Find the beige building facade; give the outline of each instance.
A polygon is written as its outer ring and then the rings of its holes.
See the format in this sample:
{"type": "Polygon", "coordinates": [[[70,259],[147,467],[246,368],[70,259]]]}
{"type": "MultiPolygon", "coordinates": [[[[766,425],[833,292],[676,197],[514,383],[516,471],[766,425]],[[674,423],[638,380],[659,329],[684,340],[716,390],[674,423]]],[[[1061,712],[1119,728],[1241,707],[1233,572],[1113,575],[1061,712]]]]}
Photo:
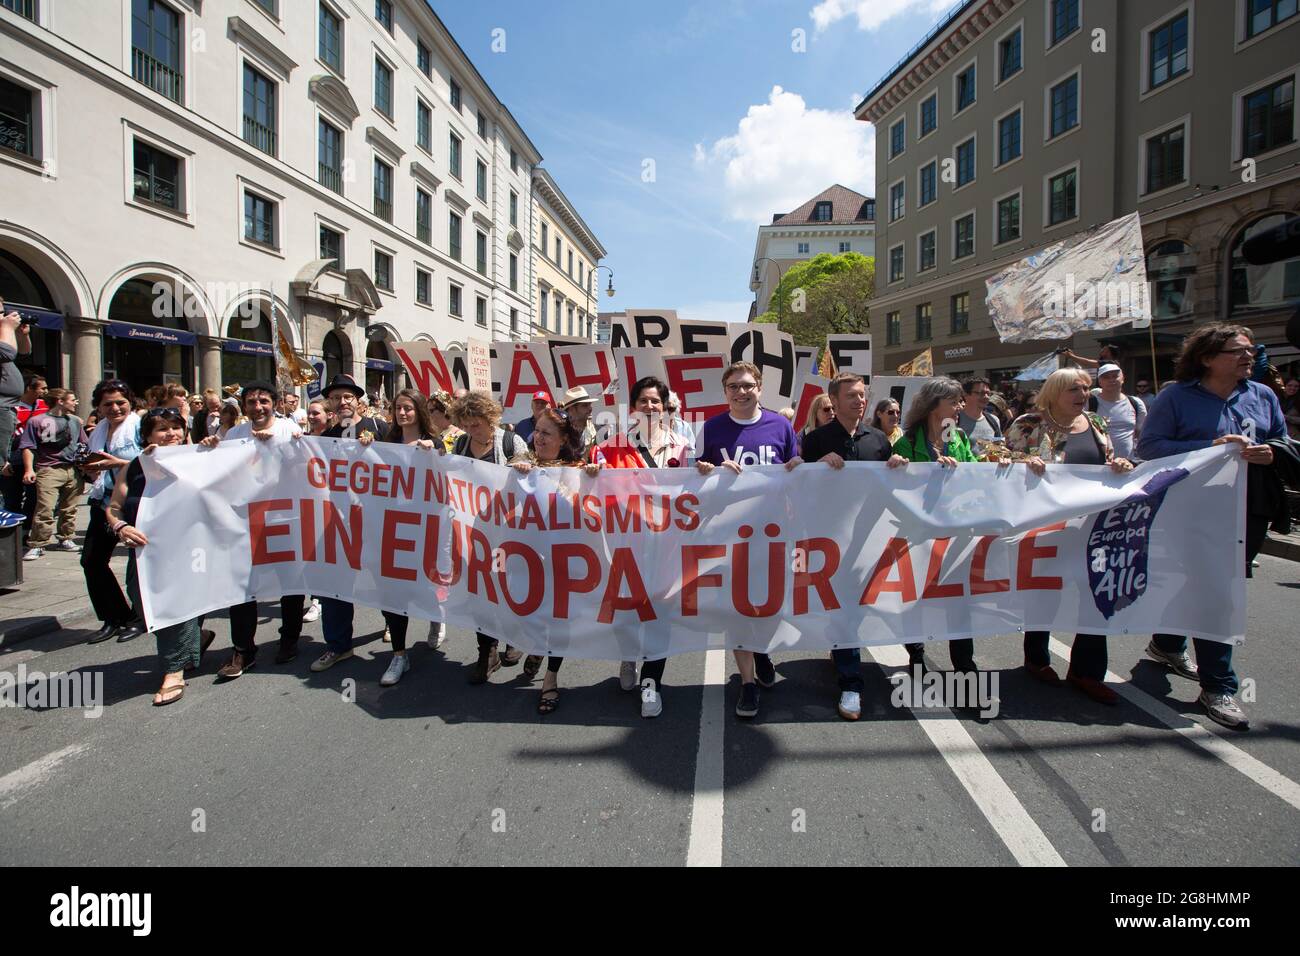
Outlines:
{"type": "Polygon", "coordinates": [[[538,168],[533,173],[533,240],[529,247],[535,278],[533,294],[535,323],[534,334],[538,336],[563,336],[595,341],[598,308],[600,260],[607,252],[547,170],[538,168]]]}

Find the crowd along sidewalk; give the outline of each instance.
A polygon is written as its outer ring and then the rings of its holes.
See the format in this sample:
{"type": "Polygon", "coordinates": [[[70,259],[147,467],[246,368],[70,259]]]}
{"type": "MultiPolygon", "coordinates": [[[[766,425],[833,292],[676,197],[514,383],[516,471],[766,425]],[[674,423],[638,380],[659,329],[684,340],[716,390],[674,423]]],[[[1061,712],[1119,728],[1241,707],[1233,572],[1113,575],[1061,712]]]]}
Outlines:
{"type": "MultiPolygon", "coordinates": [[[[41,559],[23,562],[23,583],[13,587],[0,588],[0,647],[7,647],[18,642],[61,630],[80,626],[91,627],[95,621],[80,562],[80,552],[65,552],[47,549],[41,559]]],[[[112,567],[120,583],[125,584],[127,553],[125,548],[118,548],[112,561],[112,567]]],[[[88,506],[83,502],[78,512],[78,545],[82,544],[88,520],[88,506]]]]}

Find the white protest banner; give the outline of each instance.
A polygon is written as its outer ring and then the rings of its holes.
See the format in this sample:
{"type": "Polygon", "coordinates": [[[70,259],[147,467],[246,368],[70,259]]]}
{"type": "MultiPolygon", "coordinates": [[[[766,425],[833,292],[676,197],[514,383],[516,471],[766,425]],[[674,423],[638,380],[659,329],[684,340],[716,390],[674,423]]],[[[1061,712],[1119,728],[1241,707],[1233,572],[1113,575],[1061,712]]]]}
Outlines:
{"type": "Polygon", "coordinates": [[[402,361],[415,388],[425,396],[429,396],[440,390],[451,394],[458,385],[454,380],[451,366],[442,352],[434,347],[432,343],[420,341],[397,342],[392,348],[402,361]]]}
{"type": "Polygon", "coordinates": [[[492,392],[493,386],[491,363],[491,349],[487,342],[470,337],[467,341],[467,355],[469,384],[468,388],[472,391],[492,392]]]}
{"type": "Polygon", "coordinates": [[[952,470],[929,464],[850,463],[840,472],[821,464],[761,467],[700,477],[694,469],[606,470],[593,478],[573,469],[535,469],[529,473],[405,445],[304,437],[161,449],[141,458],[148,481],[137,523],[150,542],[138,551],[144,615],[153,629],[255,599],[305,592],[482,630],[529,652],[612,660],[663,657],[713,646],[824,652],[829,648],[1046,630],[1120,635],[1170,632],[1240,644],[1245,631],[1244,526],[1245,469],[1237,452],[1221,446],[1151,462],[1121,476],[1101,466],[1051,466],[1041,478],[1022,465],[964,464],[952,470]]]}
{"type": "Polygon", "coordinates": [[[898,403],[901,412],[900,423],[905,420],[912,402],[923,385],[934,378],[901,376],[875,376],[869,384],[867,414],[871,414],[878,403],[887,398],[892,398],[898,403]]]}
{"type": "Polygon", "coordinates": [[[778,410],[792,404],[796,385],[796,354],[792,336],[779,330],[774,324],[736,325],[729,352],[731,362],[747,361],[757,366],[762,375],[761,405],[772,410],[778,410]]]}
{"type": "Polygon", "coordinates": [[[614,317],[611,322],[610,346],[615,349],[630,348],[654,348],[662,350],[666,354],[681,354],[681,339],[678,320],[675,310],[629,310],[623,315],[614,317]]]}
{"type": "Polygon", "coordinates": [[[530,416],[532,396],[536,391],[545,390],[554,398],[556,391],[549,346],[545,342],[511,343],[495,343],[495,354],[492,365],[493,379],[496,384],[493,395],[503,407],[503,421],[514,423],[530,416]]]}
{"type": "Polygon", "coordinates": [[[613,352],[608,346],[584,344],[560,346],[553,349],[552,353],[558,372],[556,402],[562,402],[565,390],[581,386],[586,389],[589,395],[595,399],[593,413],[604,408],[614,409],[619,403],[617,384],[619,373],[613,352]]]}
{"type": "Polygon", "coordinates": [[[718,321],[679,319],[677,329],[678,338],[680,345],[680,354],[687,355],[705,353],[724,353],[728,351],[736,329],[744,329],[744,325],[718,321]]]}
{"type": "Polygon", "coordinates": [[[872,359],[870,334],[832,334],[827,336],[827,345],[837,372],[849,372],[859,375],[870,384],[872,359]]]}
{"type": "Polygon", "coordinates": [[[730,362],[729,356],[711,353],[688,355],[668,355],[663,357],[665,380],[671,390],[676,392],[681,402],[681,414],[692,421],[700,421],[728,411],[728,403],[721,384],[722,373],[730,362]]]}
{"type": "MultiPolygon", "coordinates": [[[[816,374],[815,370],[800,376],[792,405],[795,410],[795,416],[792,424],[797,432],[802,430],[810,412],[813,401],[820,395],[826,393],[829,386],[829,380],[816,374]]],[[[867,408],[867,416],[870,417],[871,407],[867,408]]]]}

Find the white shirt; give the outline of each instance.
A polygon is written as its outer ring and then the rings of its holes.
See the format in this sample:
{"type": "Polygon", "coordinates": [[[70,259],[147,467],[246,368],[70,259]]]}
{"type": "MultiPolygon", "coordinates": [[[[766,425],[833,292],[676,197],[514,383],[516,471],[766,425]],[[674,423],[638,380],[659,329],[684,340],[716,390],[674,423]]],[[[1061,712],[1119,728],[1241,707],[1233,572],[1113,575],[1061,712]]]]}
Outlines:
{"type": "MultiPolygon", "coordinates": [[[[278,416],[272,418],[271,429],[273,436],[271,441],[278,443],[292,439],[302,434],[301,430],[297,428],[291,420],[278,416]]],[[[226,441],[252,438],[253,427],[251,421],[245,421],[231,428],[224,437],[226,441]]]]}
{"type": "MultiPolygon", "coordinates": [[[[1139,424],[1137,412],[1128,396],[1121,394],[1115,402],[1110,402],[1098,391],[1094,391],[1097,403],[1097,412],[1107,423],[1107,431],[1112,441],[1115,458],[1131,458],[1134,450],[1135,439],[1139,424]]],[[[1145,412],[1141,417],[1145,419],[1145,412]]]]}

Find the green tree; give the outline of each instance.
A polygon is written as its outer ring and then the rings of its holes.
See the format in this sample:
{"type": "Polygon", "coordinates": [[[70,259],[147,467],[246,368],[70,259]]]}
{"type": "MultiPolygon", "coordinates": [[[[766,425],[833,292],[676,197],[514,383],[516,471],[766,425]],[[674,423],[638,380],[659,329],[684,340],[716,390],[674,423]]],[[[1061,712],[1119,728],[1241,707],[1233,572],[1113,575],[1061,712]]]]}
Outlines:
{"type": "Polygon", "coordinates": [[[782,278],[773,295],[769,311],[756,318],[756,322],[776,323],[781,330],[791,334],[797,344],[822,346],[828,334],[858,333],[868,330],[868,303],[874,292],[875,277],[874,259],[857,253],[850,252],[836,255],[822,254],[791,267],[782,278]]]}

